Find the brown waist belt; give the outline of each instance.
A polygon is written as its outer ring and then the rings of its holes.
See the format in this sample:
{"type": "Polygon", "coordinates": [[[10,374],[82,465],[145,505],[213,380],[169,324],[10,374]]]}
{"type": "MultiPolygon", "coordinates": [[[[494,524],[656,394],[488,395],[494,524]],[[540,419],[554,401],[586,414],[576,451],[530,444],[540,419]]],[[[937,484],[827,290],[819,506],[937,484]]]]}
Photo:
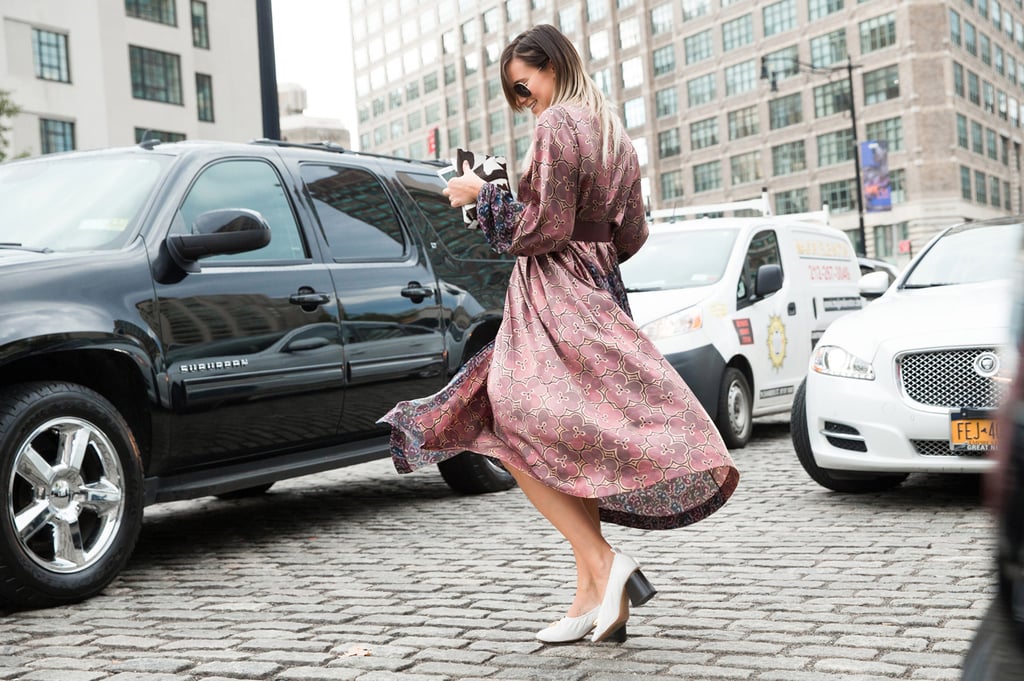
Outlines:
{"type": "Polygon", "coordinates": [[[576,221],[574,227],[571,239],[574,241],[593,242],[610,242],[612,239],[612,233],[613,223],[605,222],[594,222],[576,221]]]}

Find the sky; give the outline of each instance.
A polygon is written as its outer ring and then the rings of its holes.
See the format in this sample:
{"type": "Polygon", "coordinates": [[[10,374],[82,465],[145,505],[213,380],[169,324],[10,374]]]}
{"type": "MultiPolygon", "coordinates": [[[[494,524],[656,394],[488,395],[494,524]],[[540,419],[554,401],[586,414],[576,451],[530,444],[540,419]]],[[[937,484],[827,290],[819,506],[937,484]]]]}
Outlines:
{"type": "Polygon", "coordinates": [[[305,112],[309,116],[341,119],[356,139],[356,105],[352,73],[351,37],[349,25],[349,0],[272,0],[272,8],[276,67],[278,83],[295,83],[307,89],[307,108],[305,112]]]}

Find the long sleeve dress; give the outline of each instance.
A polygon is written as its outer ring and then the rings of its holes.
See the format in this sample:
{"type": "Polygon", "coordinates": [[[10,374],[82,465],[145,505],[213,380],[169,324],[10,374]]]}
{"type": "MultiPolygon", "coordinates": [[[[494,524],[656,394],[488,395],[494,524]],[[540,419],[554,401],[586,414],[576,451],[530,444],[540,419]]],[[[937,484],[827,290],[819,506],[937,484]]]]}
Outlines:
{"type": "Polygon", "coordinates": [[[506,297],[503,320],[494,342],[471,359],[439,394],[398,404],[381,421],[392,425],[391,453],[398,472],[408,472],[467,450],[491,456],[569,495],[598,499],[602,520],[633,527],[664,530],[696,522],[722,506],[736,488],[739,475],[716,428],[685,382],[632,321],[617,264],[639,250],[647,235],[637,156],[627,137],[601,161],[599,120],[585,109],[556,104],[538,116],[531,165],[520,181],[517,199],[487,183],[480,191],[477,204],[481,230],[496,251],[517,255],[506,297]]]}

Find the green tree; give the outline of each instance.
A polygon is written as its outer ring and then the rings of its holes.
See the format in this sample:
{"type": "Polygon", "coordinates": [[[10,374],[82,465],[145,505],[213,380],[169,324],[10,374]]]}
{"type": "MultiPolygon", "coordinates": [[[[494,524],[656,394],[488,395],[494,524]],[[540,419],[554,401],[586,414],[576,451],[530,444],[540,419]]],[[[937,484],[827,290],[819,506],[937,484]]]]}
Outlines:
{"type": "Polygon", "coordinates": [[[12,128],[4,123],[21,111],[11,98],[9,92],[4,90],[0,90],[0,163],[6,159],[8,142],[6,138],[6,133],[12,128]]]}

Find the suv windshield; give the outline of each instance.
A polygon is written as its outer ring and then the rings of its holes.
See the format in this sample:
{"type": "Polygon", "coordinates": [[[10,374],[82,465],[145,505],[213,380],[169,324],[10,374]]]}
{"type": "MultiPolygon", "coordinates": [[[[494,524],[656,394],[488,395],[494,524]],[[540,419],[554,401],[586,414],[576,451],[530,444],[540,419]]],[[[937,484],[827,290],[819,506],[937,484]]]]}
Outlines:
{"type": "Polygon", "coordinates": [[[70,251],[120,248],[124,245],[137,215],[165,168],[174,160],[170,156],[127,154],[47,158],[0,165],[0,248],[21,248],[43,251],[70,251]]]}
{"type": "Polygon", "coordinates": [[[901,288],[924,288],[981,282],[1012,277],[1016,268],[1015,258],[1024,233],[1024,225],[1017,223],[1008,223],[955,229],[937,240],[915,265],[901,288]]]}
{"type": "Polygon", "coordinates": [[[697,229],[689,231],[684,230],[667,232],[652,231],[645,245],[632,257],[620,267],[627,291],[634,292],[678,289],[711,285],[719,280],[723,274],[738,233],[737,229],[697,229]]]}

